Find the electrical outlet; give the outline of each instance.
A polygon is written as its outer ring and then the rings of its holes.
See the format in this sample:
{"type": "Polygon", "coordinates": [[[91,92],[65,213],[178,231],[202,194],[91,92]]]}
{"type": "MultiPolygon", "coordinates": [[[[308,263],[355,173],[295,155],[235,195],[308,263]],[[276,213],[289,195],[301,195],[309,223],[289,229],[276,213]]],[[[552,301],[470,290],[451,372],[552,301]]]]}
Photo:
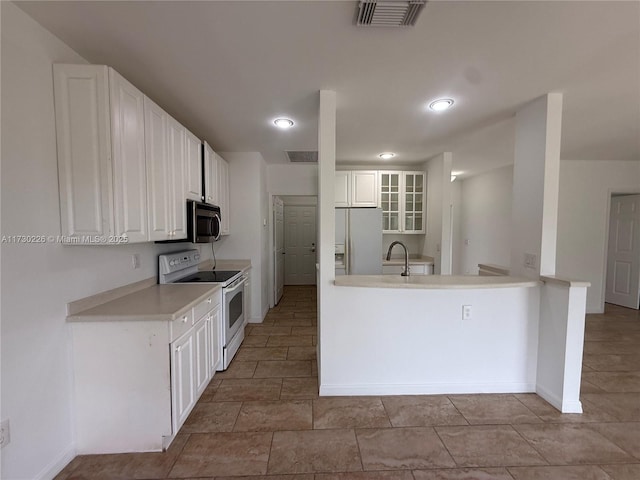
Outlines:
{"type": "Polygon", "coordinates": [[[140,267],[140,255],[138,254],[133,254],[131,257],[132,268],[135,269],[141,268],[140,267]]]}
{"type": "Polygon", "coordinates": [[[464,245],[467,246],[468,246],[470,242],[469,243],[469,239],[464,239],[464,245]]]}
{"type": "Polygon", "coordinates": [[[472,306],[470,305],[463,305],[462,308],[462,320],[471,320],[472,316],[472,306]]]}
{"type": "Polygon", "coordinates": [[[535,254],[525,253],[524,256],[524,266],[527,268],[535,269],[536,268],[537,260],[537,255],[535,254]]]}
{"type": "Polygon", "coordinates": [[[9,419],[5,419],[7,420],[3,420],[0,424],[0,448],[3,448],[10,443],[10,426],[9,419]]]}

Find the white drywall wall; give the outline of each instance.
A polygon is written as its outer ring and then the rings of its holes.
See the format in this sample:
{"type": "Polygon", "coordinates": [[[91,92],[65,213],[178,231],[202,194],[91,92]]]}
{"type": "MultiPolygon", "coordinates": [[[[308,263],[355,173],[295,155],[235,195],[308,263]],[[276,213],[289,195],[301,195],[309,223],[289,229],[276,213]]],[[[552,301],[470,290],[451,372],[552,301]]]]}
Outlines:
{"type": "Polygon", "coordinates": [[[557,258],[557,275],[588,281],[592,284],[587,291],[587,313],[603,312],[606,269],[606,255],[608,228],[609,202],[612,193],[640,193],[640,161],[561,161],[560,177],[557,258]]]}
{"type": "Polygon", "coordinates": [[[425,168],[427,176],[427,229],[424,242],[423,255],[434,257],[434,274],[451,274],[451,218],[450,214],[451,196],[451,185],[450,178],[451,174],[452,156],[451,152],[444,152],[425,163],[425,168]]]}

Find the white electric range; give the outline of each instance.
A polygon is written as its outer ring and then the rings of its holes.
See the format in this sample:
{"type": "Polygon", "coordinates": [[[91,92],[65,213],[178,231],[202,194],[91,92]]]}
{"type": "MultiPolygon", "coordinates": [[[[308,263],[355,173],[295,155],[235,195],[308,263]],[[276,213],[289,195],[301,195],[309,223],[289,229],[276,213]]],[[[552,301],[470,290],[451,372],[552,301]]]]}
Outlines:
{"type": "Polygon", "coordinates": [[[203,283],[220,284],[222,288],[222,316],[224,325],[222,337],[223,359],[222,370],[226,370],[241,344],[244,338],[244,326],[245,313],[243,309],[244,298],[244,285],[246,277],[242,275],[241,271],[211,270],[199,270],[200,255],[198,250],[194,249],[167,254],[159,255],[159,284],[176,283],[203,283]]]}

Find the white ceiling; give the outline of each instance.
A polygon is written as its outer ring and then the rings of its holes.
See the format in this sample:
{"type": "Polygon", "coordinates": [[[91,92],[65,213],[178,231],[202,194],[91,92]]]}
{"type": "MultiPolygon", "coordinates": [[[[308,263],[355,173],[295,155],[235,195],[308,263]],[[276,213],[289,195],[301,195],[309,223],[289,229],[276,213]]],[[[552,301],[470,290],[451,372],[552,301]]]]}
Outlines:
{"type": "Polygon", "coordinates": [[[429,1],[414,28],[366,28],[353,26],[356,1],[246,1],[74,2],[19,2],[21,8],[92,63],[111,65],[200,137],[220,151],[260,151],[269,163],[286,162],[284,150],[316,150],[317,142],[318,89],[335,89],[338,100],[337,161],[344,164],[375,163],[379,152],[396,151],[396,164],[409,165],[446,150],[454,152],[454,170],[477,173],[513,162],[513,115],[521,105],[549,91],[564,92],[562,159],[640,160],[640,2],[478,1],[429,1]],[[437,115],[425,108],[430,100],[443,96],[455,98],[455,108],[437,115]],[[284,132],[272,127],[273,118],[284,115],[296,120],[296,128],[284,132]]]}

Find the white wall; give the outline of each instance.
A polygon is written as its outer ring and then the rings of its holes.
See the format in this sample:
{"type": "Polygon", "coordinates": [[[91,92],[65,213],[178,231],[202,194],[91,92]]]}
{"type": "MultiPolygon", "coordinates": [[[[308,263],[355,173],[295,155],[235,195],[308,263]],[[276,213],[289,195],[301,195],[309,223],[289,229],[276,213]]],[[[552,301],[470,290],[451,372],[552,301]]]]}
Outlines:
{"type": "Polygon", "coordinates": [[[278,164],[267,166],[267,189],[269,193],[276,195],[318,195],[318,166],[315,164],[302,164],[298,165],[294,164],[278,164]]]}
{"type": "Polygon", "coordinates": [[[450,178],[451,174],[452,156],[450,152],[445,152],[428,161],[425,165],[427,176],[427,230],[424,243],[423,254],[434,258],[434,274],[450,274],[450,255],[451,241],[450,234],[451,218],[450,214],[451,196],[451,185],[450,178]]]}
{"type": "Polygon", "coordinates": [[[587,291],[587,313],[603,312],[606,268],[606,255],[608,228],[609,202],[611,193],[640,193],[640,162],[628,161],[562,161],[560,167],[560,182],[557,257],[557,274],[591,282],[591,286],[587,291]]]}
{"type": "Polygon", "coordinates": [[[461,211],[461,241],[458,241],[461,273],[468,274],[478,274],[477,263],[491,263],[509,267],[510,260],[511,218],[511,210],[513,190],[513,166],[508,166],[480,175],[464,179],[461,183],[461,194],[462,200],[461,211]]]}
{"type": "MultiPolygon", "coordinates": [[[[2,479],[31,479],[51,477],[73,457],[73,400],[71,394],[71,356],[65,303],[157,275],[157,254],[181,249],[185,246],[145,244],[121,246],[65,246],[48,242],[44,244],[2,244],[2,320],[1,333],[2,419],[9,418],[11,423],[11,443],[2,450],[2,479]],[[140,255],[141,267],[134,271],[131,266],[131,256],[134,252],[140,255]]],[[[52,62],[86,63],[82,58],[11,3],[2,2],[2,79],[2,153],[2,227],[2,235],[60,235],[60,225],[52,71],[52,62]]]]}
{"type": "MultiPolygon", "coordinates": [[[[410,255],[422,255],[424,245],[425,235],[421,234],[382,234],[382,248],[383,254],[385,257],[390,244],[394,241],[400,241],[406,246],[410,255]]],[[[395,247],[392,253],[392,258],[404,258],[404,251],[399,247],[395,247]]]]}
{"type": "Polygon", "coordinates": [[[268,201],[266,191],[266,164],[261,154],[257,152],[221,153],[229,165],[230,211],[230,234],[214,244],[216,259],[250,259],[252,264],[251,277],[251,308],[249,321],[261,322],[268,309],[269,301],[267,294],[268,272],[267,261],[268,229],[264,222],[268,217],[268,201]]]}

